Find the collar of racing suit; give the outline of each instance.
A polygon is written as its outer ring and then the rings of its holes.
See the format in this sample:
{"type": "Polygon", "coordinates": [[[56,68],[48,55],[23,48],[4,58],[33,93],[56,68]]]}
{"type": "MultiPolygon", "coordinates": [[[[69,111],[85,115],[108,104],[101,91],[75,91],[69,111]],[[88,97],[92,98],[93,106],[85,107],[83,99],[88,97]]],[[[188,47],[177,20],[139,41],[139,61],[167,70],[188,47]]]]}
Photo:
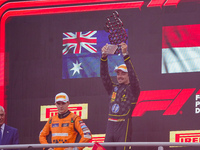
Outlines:
{"type": "Polygon", "coordinates": [[[58,114],[58,118],[61,119],[67,117],[70,113],[69,109],[68,111],[63,114],[58,114]]]}

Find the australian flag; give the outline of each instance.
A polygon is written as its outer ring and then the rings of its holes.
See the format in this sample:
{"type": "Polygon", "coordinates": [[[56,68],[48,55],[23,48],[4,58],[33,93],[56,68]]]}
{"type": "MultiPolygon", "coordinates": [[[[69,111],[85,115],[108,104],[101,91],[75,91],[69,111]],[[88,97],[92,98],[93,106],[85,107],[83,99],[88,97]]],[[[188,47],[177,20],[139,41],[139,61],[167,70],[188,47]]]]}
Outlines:
{"type": "MultiPolygon", "coordinates": [[[[103,30],[99,30],[101,31],[97,31],[75,32],[67,32],[63,33],[63,44],[64,48],[62,52],[63,56],[62,57],[63,59],[62,76],[63,79],[76,78],[83,78],[100,77],[100,66],[101,52],[101,48],[107,43],[109,43],[108,37],[109,33],[108,33],[103,30]]],[[[116,74],[114,71],[115,67],[120,65],[120,64],[124,63],[123,58],[123,56],[119,54],[119,55],[108,55],[109,72],[111,76],[115,76],[116,74]]]]}

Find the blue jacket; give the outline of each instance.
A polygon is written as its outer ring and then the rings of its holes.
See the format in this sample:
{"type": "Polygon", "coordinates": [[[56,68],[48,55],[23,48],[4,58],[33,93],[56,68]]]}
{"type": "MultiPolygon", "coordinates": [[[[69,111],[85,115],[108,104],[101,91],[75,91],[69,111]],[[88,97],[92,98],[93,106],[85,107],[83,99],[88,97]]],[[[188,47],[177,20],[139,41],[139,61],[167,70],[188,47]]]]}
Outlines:
{"type": "Polygon", "coordinates": [[[2,139],[1,144],[2,145],[8,145],[15,144],[19,144],[19,136],[18,131],[17,129],[7,125],[5,125],[5,126],[2,139]]]}

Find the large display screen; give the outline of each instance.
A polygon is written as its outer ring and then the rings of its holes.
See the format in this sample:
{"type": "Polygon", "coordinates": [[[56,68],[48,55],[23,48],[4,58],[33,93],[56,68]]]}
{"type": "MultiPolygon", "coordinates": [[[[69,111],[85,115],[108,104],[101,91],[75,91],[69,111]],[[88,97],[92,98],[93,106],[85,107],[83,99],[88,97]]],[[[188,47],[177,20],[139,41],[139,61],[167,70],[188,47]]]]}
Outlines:
{"type": "MultiPolygon", "coordinates": [[[[170,1],[160,3],[153,1],[144,1],[132,2],[112,1],[99,3],[95,3],[78,4],[63,4],[63,1],[51,4],[41,1],[36,1],[22,6],[14,5],[16,8],[8,9],[2,13],[1,20],[1,64],[1,74],[2,78],[1,83],[1,104],[5,106],[7,117],[7,124],[19,129],[20,144],[39,143],[39,134],[45,124],[48,117],[57,113],[54,103],[55,95],[60,92],[66,92],[69,96],[71,105],[70,110],[81,116],[94,135],[101,138],[105,135],[109,98],[99,75],[100,69],[100,57],[101,47],[107,43],[109,43],[108,34],[104,29],[107,17],[111,15],[114,11],[118,11],[119,15],[128,34],[128,50],[139,79],[141,91],[137,104],[132,114],[133,130],[133,142],[199,142],[200,136],[199,128],[200,124],[198,120],[200,113],[200,89],[199,85],[200,67],[200,3],[197,1],[170,1]]],[[[122,57],[115,55],[109,57],[110,66],[109,71],[116,83],[116,75],[113,71],[115,66],[123,63],[122,57]]],[[[13,7],[12,2],[2,4],[2,8],[9,7],[13,7]]],[[[164,147],[167,149],[188,149],[188,147],[164,147]]],[[[157,149],[157,147],[137,147],[137,149],[157,149]]],[[[191,149],[197,149],[194,147],[189,147],[191,149]]],[[[19,1],[15,4],[23,2],[19,1]]]]}

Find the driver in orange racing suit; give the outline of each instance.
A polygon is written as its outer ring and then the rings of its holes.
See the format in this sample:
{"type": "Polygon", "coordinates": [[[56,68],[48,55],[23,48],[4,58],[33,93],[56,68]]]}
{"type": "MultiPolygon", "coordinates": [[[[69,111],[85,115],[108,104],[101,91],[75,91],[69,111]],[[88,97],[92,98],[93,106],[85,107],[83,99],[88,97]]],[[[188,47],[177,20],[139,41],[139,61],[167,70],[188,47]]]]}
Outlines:
{"type": "MultiPolygon", "coordinates": [[[[79,143],[85,143],[90,141],[91,139],[91,133],[87,126],[86,125],[82,120],[80,117],[73,113],[68,110],[69,103],[69,99],[66,93],[60,93],[56,95],[55,99],[55,103],[57,107],[58,111],[58,115],[53,116],[49,118],[49,119],[40,133],[39,140],[41,144],[48,144],[46,137],[50,134],[51,131],[52,135],[51,139],[52,143],[75,143],[78,133],[81,135],[81,139],[80,139],[79,143]]],[[[63,150],[67,148],[65,148],[54,148],[54,150],[63,150]]],[[[78,147],[78,149],[81,150],[85,147],[78,147]]],[[[49,148],[49,150],[53,150],[53,148],[49,148]]],[[[75,148],[72,149],[77,149],[77,147],[75,148]]]]}

